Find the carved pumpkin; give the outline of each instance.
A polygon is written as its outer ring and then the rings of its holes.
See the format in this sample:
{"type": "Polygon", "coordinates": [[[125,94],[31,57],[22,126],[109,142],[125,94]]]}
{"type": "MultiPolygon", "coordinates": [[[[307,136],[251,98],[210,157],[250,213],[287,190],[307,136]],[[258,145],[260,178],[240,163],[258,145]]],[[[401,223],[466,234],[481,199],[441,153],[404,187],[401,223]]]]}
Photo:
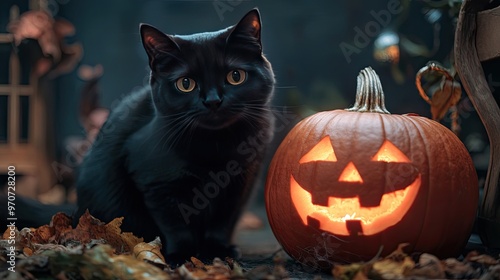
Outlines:
{"type": "Polygon", "coordinates": [[[383,92],[377,75],[370,67],[359,74],[356,102],[353,108],[318,113],[303,120],[292,129],[278,148],[270,165],[265,192],[268,217],[274,234],[287,252],[298,261],[317,268],[329,268],[333,262],[352,262],[372,259],[383,247],[382,256],[391,252],[401,243],[409,243],[407,250],[432,253],[440,257],[456,256],[461,252],[469,237],[474,222],[478,198],[478,180],[472,161],[465,147],[453,133],[440,124],[427,118],[411,115],[392,115],[385,109],[383,92]]]}

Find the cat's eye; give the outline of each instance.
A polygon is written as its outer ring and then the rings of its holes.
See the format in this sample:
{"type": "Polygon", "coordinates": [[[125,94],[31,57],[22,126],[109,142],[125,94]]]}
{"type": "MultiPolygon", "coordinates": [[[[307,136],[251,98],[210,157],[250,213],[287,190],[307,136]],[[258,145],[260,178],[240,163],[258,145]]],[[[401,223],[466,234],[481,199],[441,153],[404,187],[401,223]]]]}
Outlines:
{"type": "Polygon", "coordinates": [[[182,92],[187,93],[193,91],[196,85],[196,83],[193,79],[186,77],[182,77],[177,80],[176,85],[177,89],[182,92]]]}
{"type": "Polygon", "coordinates": [[[238,69],[237,70],[233,70],[228,73],[226,77],[228,82],[232,85],[237,85],[241,84],[246,80],[246,76],[247,74],[244,70],[238,69]]]}

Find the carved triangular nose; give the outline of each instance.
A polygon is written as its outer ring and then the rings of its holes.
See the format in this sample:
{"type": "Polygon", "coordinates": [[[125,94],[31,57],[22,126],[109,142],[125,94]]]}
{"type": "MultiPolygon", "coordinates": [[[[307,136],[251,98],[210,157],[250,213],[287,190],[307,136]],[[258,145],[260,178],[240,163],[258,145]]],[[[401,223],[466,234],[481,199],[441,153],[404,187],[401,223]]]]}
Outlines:
{"type": "Polygon", "coordinates": [[[222,102],[222,100],[219,96],[217,92],[218,91],[212,90],[214,91],[209,91],[204,101],[203,102],[204,106],[214,111],[218,109],[220,106],[222,102]]]}
{"type": "Polygon", "coordinates": [[[363,181],[358,171],[353,162],[349,162],[345,168],[342,172],[339,178],[339,181],[342,182],[363,183],[363,181]]]}

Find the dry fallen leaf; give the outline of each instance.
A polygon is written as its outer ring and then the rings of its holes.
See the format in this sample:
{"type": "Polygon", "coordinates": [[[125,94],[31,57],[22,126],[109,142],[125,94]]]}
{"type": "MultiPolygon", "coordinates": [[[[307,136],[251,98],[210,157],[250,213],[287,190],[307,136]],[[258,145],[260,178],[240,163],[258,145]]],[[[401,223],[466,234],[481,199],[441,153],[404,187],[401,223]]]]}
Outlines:
{"type": "Polygon", "coordinates": [[[365,273],[367,271],[371,270],[372,266],[372,264],[368,263],[352,263],[354,264],[342,265],[335,265],[332,270],[332,273],[335,279],[344,280],[348,280],[355,279],[359,280],[364,279],[368,279],[365,273]]]}
{"type": "Polygon", "coordinates": [[[415,264],[414,262],[402,249],[409,244],[403,243],[405,244],[400,244],[396,250],[386,257],[373,263],[373,266],[371,271],[368,275],[369,278],[373,278],[373,274],[382,279],[403,279],[410,270],[414,268],[415,264]]]}
{"type": "MultiPolygon", "coordinates": [[[[23,228],[20,232],[16,227],[12,233],[14,237],[16,250],[21,251],[22,251],[27,247],[31,249],[33,249],[31,245],[30,239],[31,237],[31,233],[34,229],[27,228],[23,228]]],[[[9,243],[11,231],[10,229],[7,229],[4,233],[2,241],[9,245],[7,246],[9,247],[13,245],[9,243]]]]}
{"type": "Polygon", "coordinates": [[[485,265],[490,266],[499,264],[500,262],[494,258],[488,255],[482,254],[481,255],[477,252],[475,251],[471,251],[473,252],[468,253],[465,259],[466,261],[470,262],[474,262],[485,265]]]}
{"type": "Polygon", "coordinates": [[[30,248],[26,247],[24,248],[23,249],[23,253],[26,257],[27,255],[28,257],[33,255],[33,250],[30,248]]]}
{"type": "Polygon", "coordinates": [[[87,210],[80,218],[76,228],[66,232],[61,237],[61,242],[66,243],[72,241],[77,241],[83,244],[88,243],[95,239],[101,239],[105,240],[107,244],[111,245],[116,251],[118,253],[130,252],[138,243],[143,242],[142,238],[135,237],[132,233],[122,233],[120,227],[124,218],[116,218],[109,223],[106,224],[91,216],[87,210]]]}
{"type": "Polygon", "coordinates": [[[425,253],[420,256],[419,261],[416,265],[407,275],[423,277],[429,279],[441,279],[445,278],[445,271],[444,266],[439,259],[435,256],[430,254],[425,253]]]}
{"type": "Polygon", "coordinates": [[[136,259],[130,255],[114,255],[114,249],[108,245],[96,245],[96,246],[79,254],[64,252],[52,252],[49,256],[49,262],[51,269],[52,275],[63,275],[71,277],[71,275],[78,275],[85,279],[136,279],[140,280],[151,279],[171,279],[168,274],[155,266],[136,259]]]}
{"type": "Polygon", "coordinates": [[[446,68],[435,61],[431,61],[419,70],[416,76],[416,86],[421,96],[431,107],[432,119],[438,121],[442,120],[448,111],[452,112],[450,116],[451,120],[451,129],[456,135],[460,130],[460,126],[458,122],[458,114],[456,105],[460,101],[462,91],[461,84],[453,78],[454,70],[446,68]],[[431,80],[426,84],[427,92],[422,85],[422,77],[425,76],[431,80]]]}
{"type": "Polygon", "coordinates": [[[187,263],[178,268],[179,275],[185,278],[183,279],[199,280],[208,278],[208,274],[205,270],[197,268],[191,263],[187,263]]]}
{"type": "MultiPolygon", "coordinates": [[[[87,245],[90,247],[96,243],[105,243],[110,245],[119,253],[131,252],[133,247],[144,240],[135,236],[131,233],[122,233],[120,228],[123,218],[117,218],[106,224],[91,216],[88,211],[80,218],[78,226],[74,229],[71,227],[72,222],[70,217],[63,213],[58,213],[53,216],[49,225],[44,225],[38,228],[25,228],[20,231],[15,229],[16,250],[23,251],[26,256],[53,249],[50,247],[39,247],[42,245],[50,244],[57,245],[55,244],[63,245],[68,248],[80,245],[87,245]]],[[[9,238],[11,230],[7,228],[2,237],[6,240],[9,238]]]]}
{"type": "Polygon", "coordinates": [[[52,227],[48,225],[44,225],[31,232],[30,236],[31,236],[30,240],[32,243],[45,244],[50,242],[50,239],[54,239],[55,231],[52,227]]]}
{"type": "Polygon", "coordinates": [[[475,269],[467,262],[461,262],[456,259],[452,258],[448,258],[442,262],[444,266],[445,272],[448,277],[452,279],[472,279],[477,278],[481,275],[481,271],[479,269],[475,269]]]}
{"type": "MultiPolygon", "coordinates": [[[[60,235],[67,231],[71,230],[71,218],[63,213],[58,213],[52,217],[51,224],[42,226],[36,229],[32,228],[23,228],[21,231],[15,230],[16,240],[16,245],[19,250],[28,251],[36,251],[35,244],[59,243],[58,242],[60,235]]],[[[3,237],[5,239],[9,235],[10,231],[8,228],[3,237]]]]}
{"type": "Polygon", "coordinates": [[[193,264],[196,267],[194,268],[201,269],[205,269],[205,264],[200,260],[194,257],[191,257],[190,259],[193,264]]]}
{"type": "Polygon", "coordinates": [[[335,264],[332,273],[335,279],[348,280],[383,279],[469,279],[492,280],[500,279],[500,261],[489,255],[481,254],[475,251],[470,252],[462,262],[454,258],[450,258],[441,261],[435,256],[430,254],[424,253],[419,256],[419,260],[416,264],[412,258],[402,251],[407,244],[400,244],[397,250],[384,258],[363,263],[356,263],[345,265],[335,264]]]}
{"type": "Polygon", "coordinates": [[[431,108],[432,118],[437,121],[441,120],[451,107],[456,106],[461,97],[462,90],[460,83],[454,80],[450,80],[443,76],[439,89],[434,92],[431,99],[431,108]]]}
{"type": "Polygon", "coordinates": [[[134,256],[136,259],[164,265],[166,265],[165,259],[161,253],[161,240],[157,237],[156,239],[148,243],[142,242],[136,245],[133,250],[134,256]]]}
{"type": "Polygon", "coordinates": [[[220,259],[215,258],[211,265],[206,265],[201,261],[195,257],[191,257],[191,262],[186,263],[177,269],[179,275],[185,279],[199,280],[206,279],[219,279],[217,280],[230,279],[233,274],[230,267],[220,259]]]}
{"type": "MultiPolygon", "coordinates": [[[[2,239],[5,240],[9,239],[10,234],[11,230],[10,228],[7,228],[2,235],[2,239]]],[[[15,231],[17,231],[17,228],[15,228],[15,231]]]]}
{"type": "MultiPolygon", "coordinates": [[[[122,219],[115,219],[110,224],[105,224],[85,213],[76,229],[72,229],[69,217],[59,214],[55,216],[50,224],[36,229],[25,228],[20,231],[14,230],[16,241],[23,245],[16,251],[18,259],[15,274],[6,274],[0,271],[0,280],[9,277],[31,279],[49,278],[64,279],[266,279],[287,279],[295,275],[289,275],[285,259],[279,255],[273,256],[274,266],[258,265],[252,268],[243,269],[238,263],[228,257],[225,261],[216,258],[211,264],[206,264],[196,258],[176,269],[168,268],[161,253],[161,242],[158,238],[147,244],[133,235],[121,233],[120,226],[122,219]],[[34,240],[48,243],[44,244],[33,243],[34,240]]],[[[402,244],[394,252],[384,258],[377,256],[369,262],[344,265],[336,264],[332,271],[334,278],[346,280],[389,279],[475,279],[488,280],[499,279],[500,269],[499,261],[488,255],[481,255],[476,252],[470,252],[464,260],[450,259],[439,261],[435,256],[425,253],[419,256],[419,262],[415,263],[403,250],[406,244],[402,244]]],[[[6,252],[0,248],[0,261],[5,260],[6,252]]],[[[3,238],[10,238],[10,230],[3,234],[3,238]]],[[[7,244],[7,239],[0,240],[0,244],[7,244]]]]}
{"type": "Polygon", "coordinates": [[[213,279],[229,279],[231,276],[231,270],[228,265],[227,265],[221,260],[217,258],[215,258],[212,265],[206,265],[205,268],[209,276],[213,279]]]}
{"type": "Polygon", "coordinates": [[[397,249],[385,258],[375,259],[365,263],[355,263],[347,265],[340,265],[336,264],[333,269],[332,272],[334,279],[349,280],[382,279],[404,279],[415,266],[415,264],[411,258],[402,249],[409,244],[400,244],[397,249]]]}
{"type": "Polygon", "coordinates": [[[496,280],[500,279],[500,265],[496,265],[491,267],[490,267],[486,274],[482,275],[480,279],[481,280],[496,280]]]}

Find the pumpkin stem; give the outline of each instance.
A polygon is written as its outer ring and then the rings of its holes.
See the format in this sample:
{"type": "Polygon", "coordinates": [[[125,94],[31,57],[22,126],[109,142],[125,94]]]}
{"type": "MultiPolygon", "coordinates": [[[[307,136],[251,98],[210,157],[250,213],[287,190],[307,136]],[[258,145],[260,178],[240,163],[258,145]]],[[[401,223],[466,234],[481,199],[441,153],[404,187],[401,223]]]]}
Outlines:
{"type": "Polygon", "coordinates": [[[391,114],[385,107],[385,102],[384,95],[381,83],[379,78],[375,71],[371,67],[367,67],[361,71],[357,78],[357,87],[356,100],[354,106],[345,110],[351,111],[362,112],[373,112],[387,114],[391,114]]]}

